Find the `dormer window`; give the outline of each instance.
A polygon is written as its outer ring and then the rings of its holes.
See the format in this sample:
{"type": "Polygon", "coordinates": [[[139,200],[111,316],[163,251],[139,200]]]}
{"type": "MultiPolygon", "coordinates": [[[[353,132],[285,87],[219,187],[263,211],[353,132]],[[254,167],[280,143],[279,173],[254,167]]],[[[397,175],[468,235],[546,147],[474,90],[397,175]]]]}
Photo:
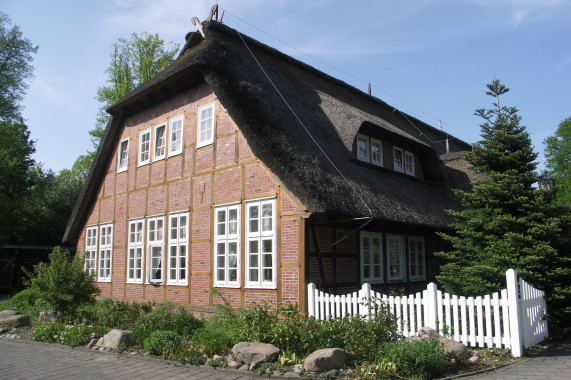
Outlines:
{"type": "Polygon", "coordinates": [[[357,158],[362,161],[369,162],[370,162],[370,158],[369,153],[370,155],[369,144],[369,137],[364,135],[358,134],[357,137],[357,158]]]}
{"type": "Polygon", "coordinates": [[[403,165],[403,159],[404,153],[402,149],[397,147],[393,147],[393,160],[394,170],[398,172],[404,172],[403,165]]]}
{"type": "Polygon", "coordinates": [[[154,132],[154,144],[153,161],[166,158],[165,157],[166,133],[165,128],[165,124],[161,124],[163,125],[156,126],[154,132]]]}
{"type": "Polygon", "coordinates": [[[383,166],[383,151],[382,142],[373,138],[371,138],[371,163],[378,166],[383,166]]]}
{"type": "Polygon", "coordinates": [[[208,145],[213,143],[214,129],[214,103],[210,103],[210,104],[203,106],[198,109],[197,138],[197,148],[208,145]]]}
{"type": "Polygon", "coordinates": [[[405,166],[404,164],[405,172],[405,173],[409,175],[415,175],[414,161],[414,157],[413,153],[406,151],[404,152],[405,166]]]}

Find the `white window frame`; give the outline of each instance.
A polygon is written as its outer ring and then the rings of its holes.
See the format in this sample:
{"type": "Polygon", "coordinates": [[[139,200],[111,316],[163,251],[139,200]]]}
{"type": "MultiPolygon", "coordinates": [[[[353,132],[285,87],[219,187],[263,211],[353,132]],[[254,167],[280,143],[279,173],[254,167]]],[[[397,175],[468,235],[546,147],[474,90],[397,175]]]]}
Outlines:
{"type": "Polygon", "coordinates": [[[361,281],[372,284],[384,282],[383,247],[383,237],[382,233],[366,232],[361,232],[360,235],[361,281]],[[376,253],[378,254],[378,262],[375,264],[374,260],[375,251],[373,251],[373,239],[378,239],[378,249],[376,253]],[[379,269],[378,270],[379,276],[374,276],[374,265],[377,265],[379,269]],[[369,276],[365,276],[366,266],[370,266],[369,272],[369,276]],[[367,247],[371,247],[367,250],[365,248],[367,247]]]}
{"type": "Polygon", "coordinates": [[[387,278],[388,281],[405,281],[405,264],[404,260],[405,256],[404,254],[405,252],[404,235],[400,235],[386,234],[386,261],[388,277],[387,278]],[[392,254],[391,249],[391,245],[393,241],[398,243],[399,250],[396,254],[396,256],[392,254]],[[398,275],[395,275],[393,271],[392,272],[392,267],[398,265],[398,275]],[[394,258],[398,259],[398,263],[393,261],[394,258]]]}
{"type": "Polygon", "coordinates": [[[403,149],[397,147],[393,147],[393,166],[395,171],[398,172],[404,172],[404,153],[403,149]],[[397,151],[400,155],[400,160],[397,160],[397,151]]]}
{"type": "Polygon", "coordinates": [[[246,269],[246,287],[251,288],[256,288],[275,289],[277,285],[277,269],[276,238],[276,205],[275,198],[272,199],[258,200],[246,202],[246,269]],[[268,240],[270,245],[271,252],[266,253],[272,260],[271,266],[263,266],[265,257],[263,250],[268,240]],[[262,214],[264,206],[271,206],[271,218],[268,225],[269,229],[264,229],[264,219],[270,219],[262,214]],[[263,280],[265,271],[271,271],[271,280],[263,280]],[[255,219],[251,218],[251,209],[258,208],[255,219]],[[257,271],[257,279],[253,278],[251,271],[257,271]],[[257,220],[256,229],[252,229],[252,223],[257,220]],[[257,246],[257,252],[252,252],[251,248],[257,246]],[[251,260],[257,256],[256,263],[251,260]]]}
{"type": "Polygon", "coordinates": [[[183,115],[172,118],[169,120],[168,149],[168,157],[171,157],[175,155],[181,154],[183,149],[184,124],[184,120],[183,115]],[[173,143],[178,143],[178,147],[173,149],[173,143]],[[176,124],[180,122],[179,127],[176,124]]]}
{"type": "Polygon", "coordinates": [[[152,147],[153,145],[153,162],[164,159],[166,157],[167,145],[167,123],[162,123],[157,125],[153,129],[153,142],[152,147]],[[158,133],[161,128],[163,129],[162,137],[158,137],[158,133]],[[158,144],[162,142],[161,146],[158,144]],[[157,155],[158,149],[159,151],[157,155]]]}
{"type": "Polygon", "coordinates": [[[98,226],[87,226],[86,229],[85,250],[84,257],[84,271],[91,275],[96,276],[97,272],[97,264],[98,230],[98,226]]]}
{"type": "Polygon", "coordinates": [[[151,130],[150,128],[140,132],[139,137],[138,165],[138,166],[142,166],[150,163],[151,149],[151,130]],[[144,136],[147,136],[147,141],[144,141],[144,136]]]}
{"type": "Polygon", "coordinates": [[[215,208],[215,218],[214,230],[215,239],[213,251],[214,260],[214,286],[218,287],[239,288],[241,283],[241,264],[240,229],[241,221],[240,212],[241,206],[240,203],[217,206],[215,208]],[[231,271],[236,271],[236,279],[231,281],[231,271]],[[229,219],[232,212],[236,215],[235,220],[229,219]],[[231,253],[230,247],[234,245],[235,253],[231,253]],[[235,260],[234,266],[230,266],[231,259],[235,260]],[[230,224],[234,225],[233,229],[230,224]]]}
{"type": "Polygon", "coordinates": [[[205,105],[198,108],[197,127],[197,148],[212,144],[214,140],[215,118],[215,113],[214,102],[205,105]],[[209,109],[211,110],[211,117],[205,119],[203,113],[209,109]],[[202,133],[210,131],[210,136],[202,137],[202,133]],[[203,122],[206,127],[203,130],[203,122]]]}
{"type": "Polygon", "coordinates": [[[120,173],[126,171],[128,167],[129,149],[129,138],[125,138],[120,141],[119,146],[118,152],[117,169],[117,173],[120,173]]]}
{"type": "Polygon", "coordinates": [[[188,247],[189,225],[189,213],[176,213],[169,215],[168,236],[168,255],[169,259],[168,264],[168,274],[167,285],[188,285],[188,247]]]}
{"type": "Polygon", "coordinates": [[[410,281],[426,280],[426,251],[425,240],[423,237],[415,236],[409,236],[409,277],[410,281]],[[413,276],[413,266],[415,269],[415,273],[413,276]],[[419,244],[421,244],[421,249],[419,249],[419,244]]]}
{"type": "Polygon", "coordinates": [[[408,151],[404,151],[404,170],[407,175],[410,175],[414,176],[415,175],[414,154],[408,151]]]}
{"type": "Polygon", "coordinates": [[[383,146],[382,141],[372,138],[371,139],[370,151],[371,163],[374,165],[383,167],[383,146]],[[374,159],[373,148],[375,146],[377,146],[379,150],[379,159],[374,159]]]}
{"type": "Polygon", "coordinates": [[[165,265],[165,251],[164,247],[165,225],[165,218],[163,214],[162,216],[149,217],[147,220],[147,244],[146,267],[146,283],[153,284],[160,284],[164,283],[165,265]],[[160,276],[153,275],[153,270],[160,269],[160,276]],[[158,266],[156,265],[154,259],[159,259],[158,266]],[[157,248],[159,251],[159,255],[156,255],[157,248]]]}
{"type": "Polygon", "coordinates": [[[98,272],[97,280],[100,282],[110,282],[112,277],[113,241],[113,224],[111,223],[100,225],[99,229],[98,272]]]}
{"type": "Polygon", "coordinates": [[[130,220],[128,224],[128,238],[127,261],[127,283],[132,283],[141,284],[143,281],[143,276],[144,272],[143,265],[145,254],[145,222],[144,218],[138,219],[130,220]]]}
{"type": "Polygon", "coordinates": [[[356,139],[356,143],[357,159],[364,162],[370,162],[370,152],[369,137],[365,135],[361,134],[357,134],[356,139]]]}

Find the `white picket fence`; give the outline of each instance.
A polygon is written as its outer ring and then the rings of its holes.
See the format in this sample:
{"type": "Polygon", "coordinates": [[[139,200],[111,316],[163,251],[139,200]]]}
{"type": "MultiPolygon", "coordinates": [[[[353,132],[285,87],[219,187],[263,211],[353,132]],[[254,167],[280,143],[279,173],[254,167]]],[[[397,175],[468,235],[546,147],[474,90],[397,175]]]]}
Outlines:
{"type": "Polygon", "coordinates": [[[318,290],[313,282],[308,285],[308,315],[321,320],[359,314],[365,316],[375,312],[374,302],[382,302],[396,318],[400,332],[407,337],[416,335],[418,330],[424,326],[432,327],[442,335],[463,343],[471,347],[495,347],[511,349],[513,357],[521,357],[523,348],[527,348],[544,340],[548,334],[547,323],[544,319],[546,308],[543,292],[532,287],[522,279],[518,282],[516,270],[510,269],[506,272],[507,289],[488,295],[476,297],[467,297],[448,294],[438,290],[434,283],[430,283],[424,291],[406,296],[390,296],[372,291],[370,284],[363,284],[361,290],[345,295],[331,295],[318,290]]]}

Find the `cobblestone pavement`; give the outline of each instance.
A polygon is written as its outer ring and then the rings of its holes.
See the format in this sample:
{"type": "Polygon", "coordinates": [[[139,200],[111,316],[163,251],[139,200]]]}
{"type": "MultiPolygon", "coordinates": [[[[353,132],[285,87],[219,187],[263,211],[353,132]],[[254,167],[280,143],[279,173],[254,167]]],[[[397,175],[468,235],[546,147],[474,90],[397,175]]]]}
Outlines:
{"type": "MultiPolygon", "coordinates": [[[[54,379],[79,379],[84,380],[95,379],[99,380],[110,379],[151,379],[155,380],[170,379],[234,380],[261,379],[260,375],[242,374],[237,371],[216,369],[204,366],[184,366],[167,361],[145,357],[122,356],[79,348],[73,349],[66,346],[29,341],[0,338],[0,380],[25,379],[40,379],[45,380],[54,379]]],[[[519,379],[524,380],[539,379],[544,380],[571,379],[571,340],[563,344],[553,345],[533,358],[525,359],[514,364],[486,373],[464,377],[468,379],[480,380],[519,379]]]]}
{"type": "Polygon", "coordinates": [[[44,380],[77,379],[87,380],[92,379],[135,379],[139,380],[148,379],[160,380],[164,379],[241,380],[251,379],[260,377],[240,374],[236,371],[216,369],[204,366],[189,366],[175,365],[171,362],[143,357],[137,357],[129,356],[123,357],[113,354],[83,349],[72,349],[66,346],[29,341],[0,338],[0,379],[4,380],[23,379],[40,379],[44,380]]]}
{"type": "Polygon", "coordinates": [[[484,379],[488,380],[513,379],[529,380],[534,379],[548,380],[563,379],[567,380],[571,379],[571,340],[561,344],[553,344],[547,349],[534,357],[520,361],[508,366],[483,374],[467,377],[470,379],[479,380],[484,379]]]}

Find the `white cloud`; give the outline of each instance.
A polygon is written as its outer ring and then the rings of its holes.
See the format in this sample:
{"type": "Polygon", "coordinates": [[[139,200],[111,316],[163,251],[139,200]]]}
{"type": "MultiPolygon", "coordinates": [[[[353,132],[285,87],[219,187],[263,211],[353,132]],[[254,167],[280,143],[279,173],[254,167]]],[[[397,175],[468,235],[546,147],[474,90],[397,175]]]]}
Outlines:
{"type": "Polygon", "coordinates": [[[511,28],[516,28],[522,24],[542,21],[564,15],[569,15],[571,11],[571,2],[567,0],[473,0],[476,4],[485,9],[495,13],[498,18],[503,18],[511,28]]]}

